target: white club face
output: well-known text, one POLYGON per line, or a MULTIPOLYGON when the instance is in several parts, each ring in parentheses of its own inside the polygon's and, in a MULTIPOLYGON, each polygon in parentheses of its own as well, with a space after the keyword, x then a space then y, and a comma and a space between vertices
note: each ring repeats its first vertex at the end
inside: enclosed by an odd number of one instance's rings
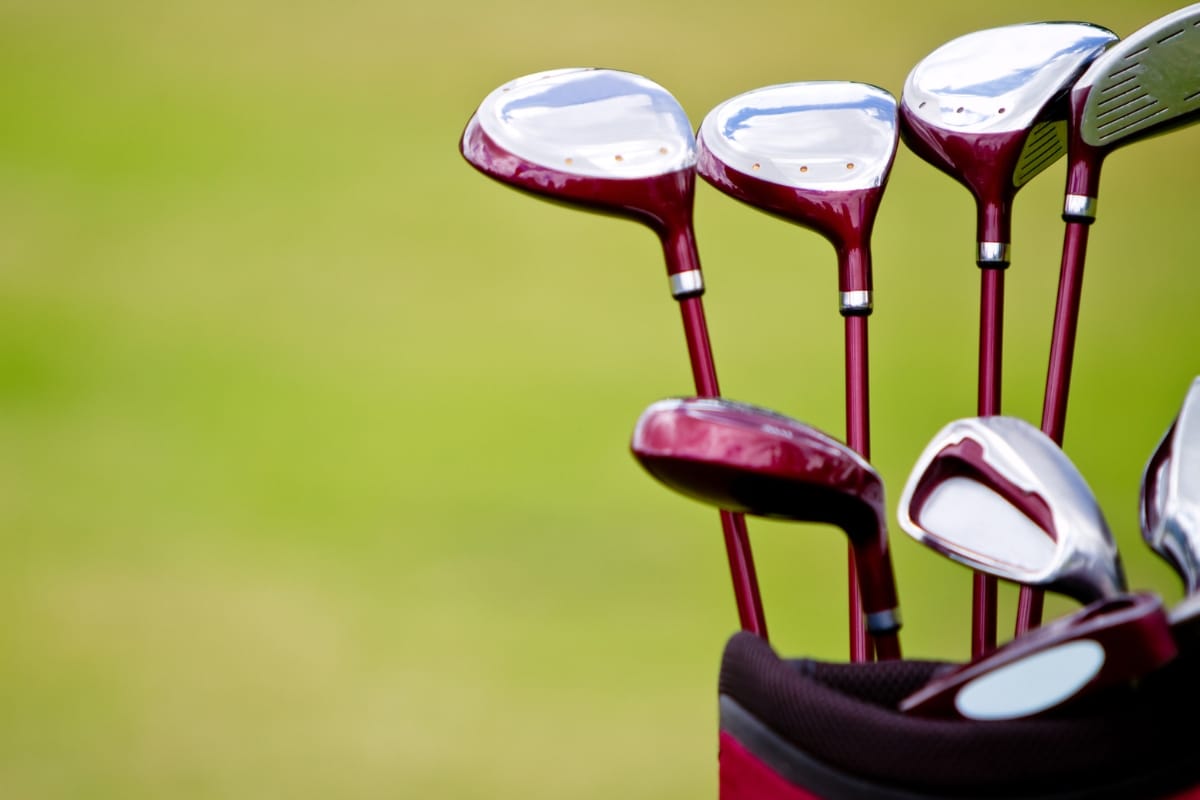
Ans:
POLYGON ((885 182, 894 157, 897 138, 896 101, 888 92, 873 86, 851 82, 807 82, 765 87, 734 97, 712 110, 701 124, 700 143, 712 156, 733 170, 775 184, 793 188, 832 191, 850 191, 880 186, 885 182))
POLYGON ((1092 640, 1082 639, 1059 645, 994 670, 974 680, 959 692, 955 700, 956 709, 965 718, 979 720, 1004 720, 1025 717, 1056 707, 1072 697, 1097 676, 1106 661, 1106 653, 1102 645, 1092 640))
POLYGON ((509 82, 487 96, 475 114, 481 128, 496 144, 527 162, 574 176, 616 179, 650 178, 693 167, 697 153, 691 124, 675 98, 658 84, 636 74, 604 69, 562 69, 534 74, 509 82))
POLYGON ((907 111, 934 127, 966 133, 1006 133, 1029 128, 1048 103, 1067 88, 1082 68, 1118 38, 1110 31, 1091 24, 1062 22, 1012 25, 971 33, 948 42, 927 55, 909 74, 902 95, 907 111))
POLYGON ((1180 123, 1183 116, 1200 112, 1200 4, 1194 4, 1159 19, 1127 37, 1096 61, 1080 79, 1080 85, 1092 87, 1085 104, 1080 129, 1083 140, 1093 146, 1114 145, 1125 139, 1135 139, 1168 128, 1172 122, 1180 123))

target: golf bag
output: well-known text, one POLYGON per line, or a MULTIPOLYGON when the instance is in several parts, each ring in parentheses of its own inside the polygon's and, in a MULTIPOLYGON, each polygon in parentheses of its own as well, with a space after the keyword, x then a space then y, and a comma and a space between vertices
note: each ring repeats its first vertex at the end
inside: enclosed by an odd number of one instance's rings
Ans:
POLYGON ((912 716, 896 710, 900 701, 955 663, 913 660, 849 663, 781 659, 765 640, 744 631, 731 637, 723 654, 719 684, 720 732, 720 797, 724 800, 828 800, 843 798, 877 798, 881 800, 931 800, 935 798, 1034 798, 1044 800, 1159 798, 1166 800, 1200 799, 1200 755, 1188 731, 1200 707, 1200 695, 1193 678, 1196 653, 1187 649, 1167 667, 1137 685, 1101 693, 1085 702, 1037 717, 997 721, 955 720, 912 716))

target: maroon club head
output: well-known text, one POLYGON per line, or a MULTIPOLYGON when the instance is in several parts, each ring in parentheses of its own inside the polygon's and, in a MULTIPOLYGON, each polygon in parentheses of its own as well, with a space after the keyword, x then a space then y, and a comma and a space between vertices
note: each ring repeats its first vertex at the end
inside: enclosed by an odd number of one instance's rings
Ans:
POLYGON ((947 42, 925 57, 908 75, 900 102, 901 135, 907 145, 922 158, 965 185, 975 198, 977 209, 978 264, 1004 266, 1009 262, 1011 205, 1016 192, 1066 152, 1067 131, 1065 94, 1085 68, 1118 38, 1110 30, 1083 22, 1041 22, 1006 26, 974 32, 947 42))
POLYGON ((505 84, 486 97, 468 123, 459 146, 464 158, 479 170, 505 184, 547 198, 596 211, 634 218, 650 226, 663 242, 673 294, 678 298, 703 292, 692 227, 696 149, 691 124, 677 101, 661 86, 641 76, 609 69, 561 69, 525 76, 505 84))
POLYGON ((1112 687, 1128 687, 1169 663, 1178 652, 1162 602, 1156 595, 1139 593, 1101 600, 1013 640, 985 656, 939 676, 900 703, 901 710, 915 715, 980 720, 1008 720, 1038 715, 1068 706, 1112 687))
POLYGON ((843 315, 866 315, 872 311, 872 281, 869 242, 898 141, 895 98, 881 88, 855 82, 829 81, 793 83, 756 89, 723 102, 708 114, 700 126, 698 172, 714 187, 750 205, 819 232, 832 242, 838 254, 840 305, 843 315))
POLYGON ((882 658, 899 656, 890 650, 900 624, 887 535, 883 485, 878 473, 848 446, 801 422, 759 407, 717 398, 664 399, 649 406, 639 417, 630 446, 639 463, 654 477, 673 490, 710 505, 764 517, 834 524, 846 532, 855 551, 869 632, 874 636, 882 658))
POLYGON ((1092 63, 1075 84, 1070 94, 1070 134, 1068 173, 1063 217, 1068 221, 1090 222, 1095 218, 1101 163, 1108 153, 1121 146, 1196 122, 1200 117, 1200 4, 1193 4, 1159 18, 1120 41, 1092 63))

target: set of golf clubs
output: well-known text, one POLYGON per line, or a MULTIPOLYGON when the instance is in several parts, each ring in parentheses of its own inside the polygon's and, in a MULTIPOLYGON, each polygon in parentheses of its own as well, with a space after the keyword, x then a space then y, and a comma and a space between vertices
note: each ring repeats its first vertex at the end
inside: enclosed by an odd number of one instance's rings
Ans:
MULTIPOLYGON (((921 457, 901 501, 901 525, 910 535, 974 569, 971 668, 993 658, 992 676, 1033 642, 1035 652, 1054 652, 1061 637, 1097 642, 1099 628, 1136 632, 1145 645, 1132 668, 1144 674, 1174 657, 1170 624, 1157 598, 1127 594, 1120 562, 1103 517, 1061 448, 1088 232, 1095 218, 1101 163, 1112 150, 1200 119, 1200 3, 1157 19, 1125 38, 1090 23, 1050 22, 1013 25, 967 34, 933 51, 910 72, 899 102, 883 88, 847 81, 795 82, 748 91, 713 108, 695 134, 686 114, 666 89, 641 76, 610 69, 560 69, 515 79, 488 94, 468 123, 459 147, 468 162, 495 180, 542 197, 643 222, 660 236, 672 295, 680 308, 697 397, 656 402, 639 419, 631 446, 649 473, 676 490, 719 508, 741 627, 766 638, 767 631, 744 514, 833 523, 848 535, 850 660, 899 658, 899 615, 887 539, 882 483, 870 466, 867 320, 873 308, 870 238, 899 141, 970 189, 977 207, 977 264, 981 270, 978 416, 947 425, 921 457), (845 321, 845 443, 783 415, 721 398, 702 302, 705 289, 692 220, 695 175, 746 204, 823 234, 837 252, 839 310, 845 321), (1016 191, 1065 154, 1067 159, 1062 262, 1041 428, 1000 414, 1004 274, 1010 263, 1011 208, 1016 191), (1014 641, 996 648, 996 580, 1021 583, 1014 641), (1043 590, 1058 590, 1089 604, 1079 618, 1040 626, 1043 590)), ((1182 437, 1200 423, 1184 424, 1188 401, 1148 471, 1151 498, 1143 517, 1158 532, 1148 540, 1191 581, 1200 561, 1194 541, 1200 520, 1168 509, 1186 506, 1185 454, 1200 447, 1182 437)), ((1087 680, 1116 680, 1092 654, 1087 680)), ((962 685, 987 686, 989 682, 959 675, 962 685)), ((940 708, 937 701, 914 702, 914 708, 940 708)))

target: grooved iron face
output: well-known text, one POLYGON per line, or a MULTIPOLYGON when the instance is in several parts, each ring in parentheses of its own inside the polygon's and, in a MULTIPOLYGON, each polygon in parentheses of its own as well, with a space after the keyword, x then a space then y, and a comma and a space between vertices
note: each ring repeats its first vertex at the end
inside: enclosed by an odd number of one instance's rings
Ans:
POLYGON ((1113 146, 1122 141, 1146 137, 1192 122, 1200 110, 1200 4, 1194 4, 1157 20, 1123 40, 1093 64, 1077 86, 1090 88, 1081 119, 1080 132, 1084 141, 1091 146, 1113 146))

